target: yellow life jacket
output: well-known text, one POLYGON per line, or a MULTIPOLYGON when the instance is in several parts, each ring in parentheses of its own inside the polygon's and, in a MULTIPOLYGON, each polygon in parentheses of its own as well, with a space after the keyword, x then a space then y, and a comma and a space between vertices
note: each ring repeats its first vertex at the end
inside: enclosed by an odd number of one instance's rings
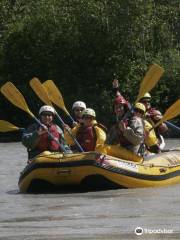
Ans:
POLYGON ((158 139, 154 130, 153 128, 152 130, 153 125, 149 122, 150 121, 144 120, 144 124, 145 136, 145 143, 147 147, 152 147, 150 146, 157 145, 158 143, 158 139))

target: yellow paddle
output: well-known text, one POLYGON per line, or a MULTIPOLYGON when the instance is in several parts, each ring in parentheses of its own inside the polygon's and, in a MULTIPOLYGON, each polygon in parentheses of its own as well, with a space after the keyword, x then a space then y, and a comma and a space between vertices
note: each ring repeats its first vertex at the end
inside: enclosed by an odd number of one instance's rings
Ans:
POLYGON ((47 105, 53 106, 51 101, 50 100, 47 92, 45 88, 42 84, 38 78, 35 78, 31 79, 29 83, 31 87, 39 98, 40 98, 42 102, 43 102, 47 105))
POLYGON ((152 64, 149 69, 142 81, 140 85, 140 87, 136 102, 137 102, 143 97, 145 93, 151 91, 157 83, 161 77, 164 72, 164 69, 158 65, 156 64, 152 64))
MULTIPOLYGON (((34 91, 41 100, 48 105, 51 105, 52 106, 51 100, 47 91, 46 92, 46 88, 41 83, 39 79, 37 78, 32 78, 34 79, 30 80, 30 85, 34 91)), ((67 130, 69 135, 70 135, 79 148, 82 153, 83 151, 83 150, 81 146, 78 142, 74 136, 71 132, 70 130, 67 130)), ((63 125, 65 125, 64 121, 62 119, 56 111, 56 114, 58 118, 62 124, 63 125)))
MULTIPOLYGON (((151 65, 142 82, 140 86, 139 93, 136 102, 137 102, 143 97, 145 93, 150 91, 156 84, 164 73, 164 69, 158 65, 156 64, 152 64, 154 65, 151 65)), ((163 122, 164 122, 177 116, 178 114, 178 107, 179 109, 178 101, 175 103, 168 109, 163 117, 160 122, 156 124, 157 126, 163 122)), ((180 130, 180 128, 173 124, 169 122, 166 123, 179 130, 180 130)))
POLYGON ((4 120, 0 120, 0 132, 7 132, 21 130, 25 130, 22 128, 20 128, 14 125, 9 122, 4 120))
POLYGON ((48 80, 44 82, 43 85, 47 91, 50 99, 53 103, 63 110, 70 118, 72 121, 73 123, 74 121, 67 109, 66 109, 62 95, 60 91, 57 87, 52 80, 48 80))
POLYGON ((179 115, 180 115, 180 99, 178 99, 175 103, 168 108, 160 121, 156 123, 154 127, 152 128, 155 128, 163 122, 164 122, 170 119, 174 118, 179 115))
MULTIPOLYGON (((136 103, 143 97, 145 93, 150 91, 156 84, 157 83, 164 72, 164 69, 158 65, 156 64, 152 64, 149 69, 142 81, 140 85, 140 87, 138 95, 135 103, 136 103)), ((128 109, 129 109, 125 114, 123 118, 124 119, 128 118, 133 111, 133 108, 131 104, 129 102, 128 105, 128 109)))
MULTIPOLYGON (((17 88, 11 82, 7 82, 0 88, 1 92, 11 103, 29 114, 40 126, 44 128, 44 126, 34 115, 30 110, 28 107, 26 102, 23 96, 17 88)), ((63 152, 67 152, 66 151, 63 145, 56 139, 55 139, 53 135, 48 131, 48 134, 51 138, 52 139, 58 143, 61 148, 63 152)))
POLYGON ((17 88, 12 84, 14 83, 8 82, 4 84, 1 88, 1 90, 0 88, 2 94, 14 105, 26 112, 33 118, 35 118, 35 117, 31 111, 30 111, 24 98, 17 88))

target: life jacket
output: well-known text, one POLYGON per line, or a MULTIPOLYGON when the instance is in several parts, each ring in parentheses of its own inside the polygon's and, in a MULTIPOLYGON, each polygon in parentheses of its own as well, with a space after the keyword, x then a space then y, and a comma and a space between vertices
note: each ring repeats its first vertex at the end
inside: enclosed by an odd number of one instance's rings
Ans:
MULTIPOLYGON (((48 133, 45 133, 41 135, 37 145, 37 149, 39 149, 41 151, 49 150, 50 151, 58 151, 60 147, 59 148, 59 144, 48 136, 48 133)), ((49 127, 48 128, 49 131, 54 137, 55 138, 59 140, 61 136, 62 135, 58 132, 57 127, 57 126, 53 124, 49 127)))
POLYGON ((84 151, 93 151, 95 150, 96 142, 97 139, 95 130, 93 126, 88 127, 84 127, 82 124, 77 132, 76 136, 77 140, 80 144, 82 147, 84 151))
POLYGON ((144 121, 145 125, 144 127, 145 131, 145 143, 147 147, 150 147, 154 145, 158 145, 158 139, 155 131, 154 130, 153 128, 152 130, 153 125, 148 121, 146 120, 144 121))

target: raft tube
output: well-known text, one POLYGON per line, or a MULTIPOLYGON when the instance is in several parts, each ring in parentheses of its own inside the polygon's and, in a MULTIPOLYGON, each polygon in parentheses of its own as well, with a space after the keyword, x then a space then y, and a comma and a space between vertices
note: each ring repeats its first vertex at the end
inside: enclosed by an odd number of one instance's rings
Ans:
POLYGON ((110 188, 131 188, 154 187, 163 186, 180 183, 180 149, 178 149, 150 156, 142 161, 140 162, 134 162, 121 159, 95 152, 91 152, 71 154, 52 153, 47 151, 44 152, 39 155, 30 162, 21 173, 18 184, 21 193, 36 192, 43 192, 65 189, 71 186, 80 189, 81 187, 87 190, 90 188, 96 190, 103 188, 103 189, 110 188))

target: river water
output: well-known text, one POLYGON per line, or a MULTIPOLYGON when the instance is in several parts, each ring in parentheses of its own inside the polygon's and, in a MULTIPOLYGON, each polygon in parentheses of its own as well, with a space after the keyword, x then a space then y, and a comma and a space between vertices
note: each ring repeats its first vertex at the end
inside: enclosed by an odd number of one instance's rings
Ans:
MULTIPOLYGON (((19 194, 17 184, 20 172, 25 166, 27 157, 25 148, 19 143, 0 143, 0 240, 42 240, 77 239, 159 239, 180 239, 180 185, 174 185, 169 187, 140 189, 120 189, 95 192, 75 193, 51 194, 19 194), (137 227, 143 228, 143 234, 139 236, 134 232, 137 227)), ((180 139, 167 140, 167 147, 173 147, 180 146, 180 139)))

